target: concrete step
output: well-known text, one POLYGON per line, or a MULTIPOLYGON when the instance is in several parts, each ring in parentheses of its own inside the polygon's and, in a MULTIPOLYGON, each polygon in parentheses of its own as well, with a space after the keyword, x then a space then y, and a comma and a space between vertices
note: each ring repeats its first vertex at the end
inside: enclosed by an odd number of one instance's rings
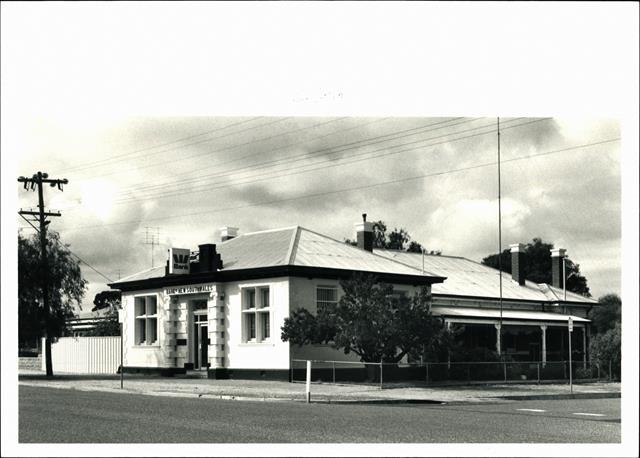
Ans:
POLYGON ((178 376, 176 376, 180 378, 193 379, 204 379, 208 378, 207 370, 187 370, 186 373, 178 376))

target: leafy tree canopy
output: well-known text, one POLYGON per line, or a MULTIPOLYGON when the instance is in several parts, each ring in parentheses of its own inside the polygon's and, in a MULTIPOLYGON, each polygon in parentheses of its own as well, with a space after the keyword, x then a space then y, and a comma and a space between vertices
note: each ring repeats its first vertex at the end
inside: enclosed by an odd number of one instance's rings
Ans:
POLYGON ((92 311, 96 311, 101 310, 108 308, 113 309, 119 309, 121 302, 121 292, 116 290, 105 290, 107 291, 102 291, 96 294, 94 298, 92 311))
MULTIPOLYGON (((525 250, 523 258, 525 279, 537 283, 543 283, 552 284, 551 249, 555 248, 553 244, 544 242, 539 238, 534 238, 531 242, 525 245, 525 250)), ((580 265, 570 262, 566 264, 567 274, 567 290, 580 294, 587 297, 591 296, 587 283, 587 279, 580 274, 580 265)), ((511 273, 511 254, 510 249, 505 249, 499 258, 497 254, 493 254, 483 258, 482 264, 498 269, 500 261, 502 271, 511 273)))
POLYGON ((608 372, 609 363, 611 363, 612 376, 619 379, 621 374, 621 322, 616 322, 613 328, 607 330, 606 332, 597 334, 591 338, 589 345, 589 353, 591 361, 598 363, 601 368, 608 372))
POLYGON ((120 335, 120 324, 118 321, 118 311, 121 307, 121 292, 114 290, 106 290, 96 294, 94 298, 92 311, 104 310, 107 309, 107 313, 103 316, 101 320, 97 322, 96 327, 91 331, 89 335, 94 336, 116 336, 120 335))
POLYGON ((600 334, 614 328, 616 324, 621 322, 621 300, 619 296, 615 294, 608 294, 599 298, 598 301, 600 305, 592 308, 589 314, 589 319, 592 319, 591 328, 592 332, 600 334))
POLYGON ((344 293, 334 310, 320 310, 316 316, 301 308, 297 309, 285 320, 281 336, 282 340, 299 345, 326 343, 332 343, 335 348, 343 350, 345 354, 356 353, 363 362, 399 362, 407 353, 415 357, 422 354, 432 355, 442 353, 441 349, 450 344, 450 337, 441 319, 433 317, 430 310, 431 300, 426 287, 411 297, 394 294, 392 285, 377 282, 374 276, 360 274, 340 283, 344 293))
MULTIPOLYGON (((373 223, 373 247, 380 249, 390 249, 417 253, 421 253, 424 247, 416 241, 412 240, 408 232, 403 228, 394 228, 393 231, 387 232, 387 225, 381 220, 373 223)), ((442 251, 430 250, 424 249, 426 254, 436 255, 440 255, 442 251)), ((345 242, 352 245, 357 245, 357 242, 347 239, 345 242)))
MULTIPOLYGON (((66 320, 74 317, 74 302, 79 305, 84 295, 87 283, 82 277, 79 263, 71 254, 67 245, 62 245, 58 234, 54 232, 47 232, 47 253, 49 272, 49 300, 50 314, 48 331, 51 337, 58 337, 64 334, 66 320)), ((19 321, 19 341, 23 343, 32 341, 43 336, 45 328, 42 300, 43 295, 41 278, 42 278, 40 241, 38 233, 28 237, 24 237, 18 234, 18 299, 19 321)))

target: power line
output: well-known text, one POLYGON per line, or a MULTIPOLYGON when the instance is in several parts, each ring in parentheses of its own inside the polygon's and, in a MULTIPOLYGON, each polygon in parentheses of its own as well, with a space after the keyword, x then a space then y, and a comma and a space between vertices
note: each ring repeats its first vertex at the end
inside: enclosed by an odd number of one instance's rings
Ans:
MULTIPOLYGON (((212 186, 208 183, 197 186, 187 191, 162 193, 146 195, 137 197, 123 198, 115 202, 114 205, 119 205, 144 198, 145 199, 165 197, 174 197, 180 195, 191 194, 195 192, 207 191, 260 182, 331 168, 338 167, 355 163, 403 153, 429 147, 484 135, 494 132, 496 130, 491 130, 457 138, 444 140, 437 142, 396 151, 388 151, 389 148, 395 148, 417 143, 420 143, 439 138, 479 129, 475 128, 464 131, 439 136, 414 142, 408 142, 354 155, 338 163, 331 159, 317 164, 304 164, 300 166, 286 169, 286 173, 282 173, 278 175, 273 175, 269 172, 251 177, 247 177, 248 181, 237 182, 221 184, 218 186, 212 186), (320 166, 296 172, 291 172, 291 170, 296 170, 314 165, 320 165, 320 166), (384 151, 383 153, 372 156, 366 156, 379 151, 384 151), (331 165, 321 165, 331 161, 331 165), (353 160, 356 156, 362 158, 353 160), (253 179, 262 176, 266 178, 253 179)), ((504 130, 546 120, 542 119, 514 125, 503 129, 504 130)), ((482 126, 479 128, 485 128, 489 126, 482 126)))
MULTIPOLYGON (((346 145, 355 144, 374 140, 403 132, 412 131, 418 129, 423 130, 428 127, 444 123, 450 123, 456 119, 451 120, 442 121, 417 128, 407 130, 354 142, 349 143, 342 145, 326 148, 313 152, 265 162, 257 164, 253 166, 247 166, 230 170, 235 171, 245 169, 250 169, 245 173, 249 173, 254 168, 256 169, 268 167, 270 163, 287 161, 287 166, 294 162, 299 162, 304 157, 309 157, 324 151, 329 151, 333 149, 340 148, 346 145)), ((166 192, 160 192, 156 194, 139 195, 140 188, 134 188, 138 195, 129 197, 124 196, 119 198, 114 204, 117 205, 142 198, 160 197, 185 194, 185 192, 178 193, 166 192)), ((476 128, 424 139, 412 142, 394 145, 355 155, 353 157, 374 153, 378 151, 387 151, 388 148, 395 148, 410 144, 425 142, 435 138, 439 138, 483 128, 488 126, 481 126, 476 128)), ((193 180, 184 180, 176 183, 152 185, 148 188, 154 187, 158 188, 157 191, 162 191, 159 189, 177 185, 184 187, 184 185, 210 177, 224 177, 234 175, 234 173, 224 173, 220 172, 215 174, 194 178, 193 180)), ((332 163, 336 166, 335 159, 329 159, 325 161, 312 164, 305 164, 301 166, 293 168, 290 167, 286 170, 293 170, 320 164, 325 163, 332 163)), ((197 187, 207 189, 215 189, 234 185, 232 182, 215 188, 211 188, 211 183, 198 184, 197 187)), ((427 130, 427 132, 442 128, 451 127, 458 125, 475 121, 476 120, 469 120, 458 123, 427 130)), ((276 173, 280 171, 275 170, 251 177, 243 177, 239 179, 255 178, 257 176, 267 176, 271 173, 276 173)), ((370 146, 370 144, 354 148, 347 148, 328 154, 331 155, 340 153, 365 146, 370 146)), ((81 209, 82 205, 75 205, 77 206, 67 207, 66 210, 73 211, 77 211, 81 209)), ((253 181, 244 181, 236 184, 245 184, 255 182, 253 181)), ((287 176, 292 174, 278 175, 275 178, 282 176, 287 176)), ((310 171, 322 168, 321 166, 310 170, 310 171)), ((188 193, 197 191, 191 189, 188 193)), ((152 192, 157 190, 148 189, 152 192)), ((406 136, 401 136, 397 138, 402 138, 406 136)), ((540 121, 531 121, 535 123, 540 121)), ((256 180, 256 182, 265 180, 256 180)), ((381 143, 379 141, 373 143, 381 143)), ((405 135, 410 136, 415 134, 405 135)), ((298 173, 305 173, 303 171, 298 173)), ((128 190, 126 192, 132 192, 128 190)), ((514 122, 515 120, 509 121, 514 122)))
MULTIPOLYGON (((300 154, 279 159, 275 159, 256 164, 244 166, 234 169, 228 169, 213 174, 196 177, 190 180, 182 180, 178 182, 170 183, 163 183, 142 187, 130 188, 136 191, 158 189, 178 185, 183 186, 184 184, 197 182, 209 178, 230 176, 245 169, 247 174, 254 170, 266 168, 283 163, 291 164, 293 162, 298 162, 325 152, 335 150, 338 148, 345 148, 330 154, 336 154, 354 149, 353 147, 347 148, 349 146, 366 143, 355 148, 356 149, 375 144, 416 135, 417 133, 407 135, 399 135, 410 131, 423 130, 432 126, 454 121, 461 118, 455 118, 452 120, 442 121, 411 129, 391 133, 386 135, 374 137, 354 142, 324 148, 307 153, 300 154), (371 141, 399 134, 398 137, 374 142, 371 141)), ((237 161, 245 158, 263 154, 265 153, 259 152, 237 158, 231 161, 215 164, 214 167, 237 161)), ((467 120, 467 121, 449 126, 445 126, 435 129, 430 129, 425 132, 475 121, 473 120, 467 120)), ((278 148, 269 152, 273 152, 283 148, 278 148)), ((286 145, 289 147, 294 145, 286 145)))
MULTIPOLYGON (((329 159, 311 164, 305 164, 295 167, 289 167, 285 170, 275 170, 247 177, 241 177, 239 181, 228 183, 222 183, 218 186, 210 186, 217 183, 205 183, 197 185, 189 190, 175 193, 171 191, 145 195, 119 198, 115 203, 117 205, 135 200, 182 195, 200 191, 218 189, 259 182, 330 168, 337 167, 350 164, 415 150, 430 146, 451 142, 486 134, 493 131, 484 132, 459 138, 451 139, 419 146, 398 151, 389 151, 389 149, 398 148, 409 145, 426 142, 433 140, 489 127, 488 125, 418 140, 394 145, 385 146, 381 148, 352 155, 347 157, 335 159, 329 159), (297 172, 290 172, 294 170, 300 170, 308 167, 314 167, 297 172), (377 152, 383 153, 371 156, 370 155, 377 152), (280 172, 288 172, 274 175, 280 172), (327 163, 331 165, 321 165, 327 163), (267 177, 256 179, 258 177, 267 177), (362 159, 354 159, 358 157, 362 159)), ((354 148, 347 148, 327 155, 343 153, 354 148)), ((287 165, 301 160, 303 159, 288 160, 287 165)), ((231 173, 215 175, 221 177, 234 175, 231 173)), ((535 120, 528 123, 539 122, 543 120, 535 120)), ((356 150, 362 147, 355 147, 356 150)), ((517 126, 528 124, 524 123, 517 126)))
MULTIPOLYGON (((303 139, 297 142, 289 143, 278 148, 270 149, 270 153, 308 142, 310 140, 316 140, 366 126, 372 124, 380 122, 389 118, 381 118, 370 122, 358 124, 358 125, 343 129, 339 129, 330 133, 312 137, 311 139, 303 139)), ((264 155, 266 152, 261 151, 234 158, 230 160, 217 163, 207 166, 198 167, 198 171, 214 168, 242 160, 251 157, 264 155)), ((134 187, 125 188, 124 192, 131 190, 149 189, 154 188, 167 186, 166 182, 142 187, 134 187)), ((178 178, 189 175, 193 172, 190 171, 185 173, 171 175, 177 179, 168 185, 174 185, 178 183, 178 178)), ((206 175, 198 177, 194 177, 186 182, 191 182, 213 176, 217 176, 218 173, 211 175, 206 175)), ((313 154, 338 147, 334 146, 308 153, 304 155, 313 154)), ((230 169, 233 170, 241 170, 247 168, 251 168, 254 166, 244 166, 238 169, 230 169)), ((308 127, 307 130, 316 127, 317 125, 308 127)), ((345 119, 347 118, 340 118, 331 122, 345 119)), ((278 161, 288 160, 285 158, 278 161)), ((226 172, 230 170, 224 170, 221 172, 226 172)), ((180 181, 180 183, 185 183, 185 181, 180 181)))
MULTIPOLYGON (((255 117, 250 119, 234 123, 209 131, 198 134, 185 137, 165 143, 159 145, 151 146, 107 158, 101 160, 88 162, 74 167, 68 168, 65 170, 68 171, 83 170, 87 168, 91 168, 95 166, 101 166, 95 164, 100 164, 104 162, 109 162, 124 157, 129 156, 152 149, 158 148, 205 135, 227 129, 228 128, 243 124, 259 119, 261 117, 255 117)), ((181 145, 185 147, 189 145, 181 145)), ((214 137, 215 140, 218 137, 214 137)))
MULTIPOLYGON (((243 132, 264 127, 288 120, 289 118, 282 118, 258 126, 254 126, 217 137, 183 145, 152 153, 151 154, 138 157, 137 159, 145 158, 157 154, 172 151, 177 149, 204 143, 216 140, 243 132)), ((217 152, 232 149, 241 145, 232 145, 234 146, 227 147, 214 151, 208 151, 183 158, 178 160, 190 159, 217 152)), ((170 160, 168 161, 153 163, 143 166, 137 167, 136 170, 154 167, 174 162, 176 160, 170 160)), ((118 170, 100 174, 94 174, 95 177, 102 177, 117 174, 121 174, 123 170, 118 170)), ((249 144, 272 138, 268 137, 266 138, 256 139, 246 143, 249 144)))
MULTIPOLYGON (((331 153, 327 153, 326 156, 330 156, 352 150, 357 150, 361 148, 375 144, 412 136, 416 134, 410 134, 391 139, 382 140, 355 147, 344 148, 340 150, 335 149, 340 148, 346 145, 337 146, 314 151, 314 152, 291 156, 284 158, 267 161, 249 166, 246 166, 235 169, 225 170, 214 174, 198 177, 191 180, 185 180, 174 183, 155 185, 150 186, 148 190, 152 192, 176 185, 183 187, 185 184, 189 184, 209 178, 222 178, 232 176, 239 172, 244 173, 250 173, 257 170, 273 167, 284 164, 287 164, 287 170, 293 170, 328 162, 335 162, 337 159, 330 159, 314 164, 305 164, 293 168, 289 166, 293 163, 299 162, 309 158, 313 158, 322 152, 336 150, 331 153), (158 189, 149 189, 153 187, 158 189)), ((434 138, 440 138, 441 136, 389 146, 383 148, 354 155, 352 157, 360 156, 384 150, 388 148, 394 148, 416 143, 424 142, 434 138)), ((372 139, 368 139, 357 142, 345 144, 348 145, 370 141, 372 139)), ((277 170, 255 176, 264 176, 270 173, 280 172, 277 170)), ((442 123, 440 122, 421 127, 420 129, 442 123)), ((454 125, 427 130, 427 132, 446 127, 453 127, 454 125)), ((207 187, 211 185, 211 182, 198 185, 207 187)), ((253 178, 251 177, 243 177, 239 179, 253 178)), ((139 187, 135 190, 138 194, 139 187)), ((471 121, 466 121, 462 123, 473 122, 471 121)), ((453 134, 447 134, 443 136, 448 136, 453 134)))
MULTIPOLYGON (((69 251, 69 253, 75 257, 80 261, 86 265, 104 278, 110 282, 114 281, 108 277, 100 272, 73 252, 69 249, 69 247, 63 244, 57 239, 56 238, 56 242, 62 247, 69 251)), ((39 233, 41 231, 22 215, 20 215, 31 227, 39 233)))
MULTIPOLYGON (((119 225, 136 224, 148 221, 164 220, 209 214, 213 213, 274 204, 284 202, 299 200, 352 191, 373 188, 393 184, 421 179, 487 167, 494 166, 498 163, 494 161, 460 168, 409 177, 366 185, 299 196, 294 197, 254 203, 242 205, 211 209, 206 211, 159 217, 149 218, 142 220, 131 220, 98 225, 82 226, 75 226, 69 230, 94 228, 119 225)), ((510 159, 502 160, 502 163, 507 163, 560 153, 563 152, 619 141, 621 138, 614 138, 596 142, 583 144, 556 150, 516 157, 510 159)))

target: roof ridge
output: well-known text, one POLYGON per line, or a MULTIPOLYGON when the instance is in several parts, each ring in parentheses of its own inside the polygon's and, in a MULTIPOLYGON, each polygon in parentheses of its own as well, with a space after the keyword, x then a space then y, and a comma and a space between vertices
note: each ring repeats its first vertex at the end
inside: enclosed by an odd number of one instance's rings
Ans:
MULTIPOLYGON (((379 258, 388 261, 404 266, 416 271, 417 274, 435 277, 439 277, 440 276, 426 270, 423 274, 420 269, 415 268, 415 267, 397 260, 382 256, 371 251, 370 254, 379 258)), ((333 241, 341 244, 352 249, 360 251, 366 251, 348 244, 343 241, 342 242, 334 238, 318 232, 305 228, 301 226, 297 226, 301 229, 314 234, 333 241)))
MULTIPOLYGON (((473 262, 477 262, 463 256, 453 255, 445 255, 441 254, 439 255, 427 253, 424 253, 425 256, 429 256, 437 258, 451 258, 462 259, 467 260, 473 262)), ((395 249, 383 248, 375 248, 375 250, 384 251, 388 251, 392 252, 403 253, 411 255, 422 255, 422 253, 408 251, 395 249)))
POLYGON ((300 237, 301 229, 300 225, 295 227, 295 232, 292 237, 290 243, 287 254, 285 260, 286 260, 286 264, 290 265, 294 265, 294 260, 297 253, 297 249, 300 237))
POLYGON ((234 237, 234 239, 241 238, 239 237, 258 234, 271 232, 275 232, 289 230, 295 229, 299 227, 300 226, 295 225, 295 226, 282 227, 282 228, 269 229, 258 231, 251 232, 238 235, 238 237, 234 237))

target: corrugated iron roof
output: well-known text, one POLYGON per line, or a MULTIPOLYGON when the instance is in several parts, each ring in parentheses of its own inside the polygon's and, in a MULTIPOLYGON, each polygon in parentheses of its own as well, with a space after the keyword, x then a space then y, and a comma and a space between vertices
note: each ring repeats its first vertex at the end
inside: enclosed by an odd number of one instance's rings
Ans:
MULTIPOLYGON (((495 309, 489 309, 470 307, 454 307, 432 306, 432 314, 439 316, 443 316, 473 318, 485 318, 493 320, 500 318, 500 311, 495 309)), ((502 315, 502 319, 521 320, 552 321, 568 322, 570 317, 575 322, 590 322, 590 320, 576 316, 557 313, 541 312, 513 310, 503 310, 502 315)))
MULTIPOLYGON (((466 258, 440 255, 430 255, 424 254, 424 268, 436 275, 446 277, 445 282, 432 285, 432 293, 437 294, 460 296, 467 296, 500 298, 500 274, 497 270, 466 258)), ((546 301, 558 301, 563 300, 563 291, 546 284, 538 284, 528 281, 522 286, 512 280, 511 274, 502 272, 502 295, 503 299, 546 301)), ((421 269, 423 264, 423 254, 392 250, 383 250, 375 249, 374 253, 412 266, 417 269, 421 269)), ((571 292, 567 292, 567 302, 598 302, 571 292)))
MULTIPOLYGON (((366 251, 299 226, 244 234, 216 245, 216 250, 221 255, 224 271, 228 271, 289 265, 311 267, 338 269, 390 274, 399 274, 419 276, 423 275, 420 270, 395 260, 366 251)), ((123 278, 119 282, 137 281, 165 276, 165 266, 160 266, 123 278)), ((425 271, 424 276, 430 277, 435 276, 425 271)))
MULTIPOLYGON (((369 272, 415 275, 422 275, 422 272, 415 268, 400 262, 366 251, 304 228, 298 227, 297 242, 291 256, 291 265, 330 268, 369 272)), ((425 276, 434 276, 430 272, 424 272, 425 276)))

